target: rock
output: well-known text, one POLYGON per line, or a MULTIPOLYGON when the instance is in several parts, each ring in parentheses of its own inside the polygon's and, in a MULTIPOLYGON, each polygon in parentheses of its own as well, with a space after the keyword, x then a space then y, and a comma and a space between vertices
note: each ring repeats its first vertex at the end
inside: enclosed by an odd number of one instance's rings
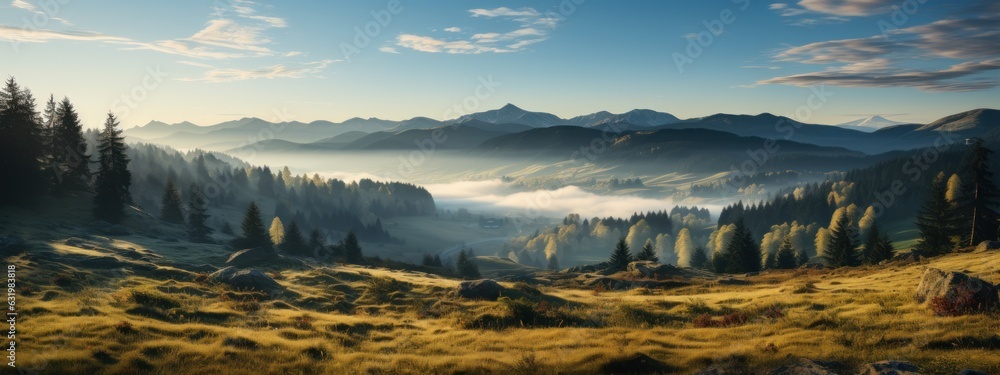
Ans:
POLYGON ((991 251, 1000 250, 1000 241, 983 241, 976 247, 975 252, 984 252, 991 251))
POLYGON ((939 297, 944 299, 949 305, 956 307, 954 312, 959 314, 971 311, 984 311, 1000 303, 997 287, 986 281, 958 272, 947 272, 929 267, 925 272, 917 288, 915 298, 918 303, 929 303, 939 297))
POLYGON ((585 265, 572 267, 564 269, 559 272, 564 273, 590 273, 604 271, 610 268, 610 263, 606 262, 596 263, 598 264, 589 265, 585 265))
POLYGON ((882 262, 885 264, 907 264, 919 262, 921 259, 920 255, 915 252, 911 252, 906 253, 898 254, 894 256, 890 259, 882 262))
POLYGON ((279 259, 278 253, 271 247, 258 247, 238 251, 232 254, 225 263, 230 266, 243 267, 255 267, 271 265, 271 264, 279 259))
POLYGON ((209 275, 209 279, 218 282, 224 283, 232 287, 239 289, 250 289, 265 292, 271 294, 275 294, 281 291, 281 287, 274 279, 257 269, 241 269, 234 267, 226 267, 215 272, 209 275))
POLYGON ((601 366, 599 372, 603 374, 662 374, 673 373, 676 371, 665 363, 654 359, 644 354, 639 353, 629 357, 613 360, 601 366))
POLYGON ((0 236, 0 256, 6 257, 20 254, 26 252, 29 246, 26 241, 19 237, 12 235, 0 236))
POLYGON ((799 358, 789 362, 778 368, 768 372, 768 375, 836 375, 838 374, 829 368, 830 364, 823 365, 809 359, 803 358, 799 358))
POLYGON ((494 280, 484 279, 486 280, 466 281, 461 283, 456 291, 456 295, 459 297, 469 299, 492 300, 496 300, 504 293, 506 289, 495 281, 494 280))
POLYGON ((629 275, 634 277, 659 279, 679 274, 678 268, 674 266, 651 261, 637 261, 629 263, 626 270, 629 275))
POLYGON ((862 366, 858 375, 919 375, 919 368, 912 364, 906 362, 892 361, 882 361, 862 366))

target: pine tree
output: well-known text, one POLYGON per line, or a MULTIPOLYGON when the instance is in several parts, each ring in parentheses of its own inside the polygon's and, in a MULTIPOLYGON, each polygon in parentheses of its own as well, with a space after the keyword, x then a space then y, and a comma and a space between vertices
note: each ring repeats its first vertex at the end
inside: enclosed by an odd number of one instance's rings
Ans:
POLYGON ((228 221, 224 221, 221 226, 220 231, 221 233, 229 235, 234 235, 235 233, 231 225, 228 221))
POLYGON ((887 234, 881 232, 876 222, 869 228, 864 245, 862 249, 862 258, 865 264, 870 265, 876 265, 885 260, 891 259, 894 254, 894 247, 892 242, 889 238, 887 234))
POLYGON ((796 265, 800 267, 809 263, 810 259, 809 255, 808 254, 805 249, 798 249, 796 252, 795 256, 796 260, 796 265))
POLYGON ((920 233, 920 240, 914 249, 922 256, 935 256, 951 252, 954 246, 952 237, 956 232, 952 221, 954 217, 951 211, 951 206, 946 197, 946 185, 944 172, 936 176, 925 202, 918 215, 916 225, 920 233))
POLYGON ((42 172, 44 156, 42 120, 35 109, 35 103, 30 91, 21 88, 11 77, 0 92, 0 175, 4 181, 0 185, 0 204, 25 202, 27 198, 31 198, 46 190, 42 172))
POLYGON ((180 194, 173 181, 168 179, 161 201, 161 219, 167 222, 177 224, 184 224, 184 216, 181 205, 182 205, 180 194))
POLYGON ((444 266, 444 264, 439 254, 435 254, 434 257, 434 264, 436 267, 443 268, 444 266))
POLYGON ((434 266, 434 259, 432 255, 428 254, 424 254, 422 260, 422 264, 423 266, 432 267, 434 266))
POLYGON ((52 165, 55 152, 53 145, 54 130, 60 117, 58 110, 58 105, 54 98, 54 95, 50 95, 50 97, 43 112, 43 120, 41 130, 41 135, 42 139, 41 144, 43 152, 43 168, 47 168, 52 165))
POLYGON ((985 240, 996 240, 1000 215, 996 210, 1000 203, 1000 193, 993 181, 993 173, 990 169, 989 157, 994 152, 983 145, 983 140, 976 139, 967 153, 963 164, 962 175, 962 186, 957 206, 958 217, 961 221, 958 226, 959 233, 965 246, 973 246, 985 240))
POLYGON ((59 105, 57 112, 59 116, 52 131, 52 149, 54 153, 51 158, 54 171, 53 180, 57 190, 63 190, 85 188, 89 184, 90 172, 89 167, 90 157, 87 153, 87 146, 83 136, 82 126, 72 104, 68 98, 64 98, 59 105))
POLYGON ((352 229, 347 234, 341 245, 343 249, 344 256, 346 263, 359 263, 363 258, 363 253, 356 235, 352 229))
POLYGON ((840 215, 831 233, 826 245, 826 251, 822 255, 828 266, 835 268, 847 266, 854 266, 858 265, 860 261, 857 249, 859 245, 856 230, 850 227, 851 223, 847 215, 840 215))
POLYGON ((748 227, 747 228, 743 219, 739 219, 735 224, 735 229, 733 233, 733 237, 727 245, 723 253, 726 264, 726 272, 733 273, 747 273, 760 271, 762 263, 761 255, 761 251, 748 227))
POLYGON ((548 263, 546 268, 551 271, 558 271, 560 268, 558 260, 556 255, 552 254, 548 259, 548 263))
POLYGON ((785 236, 776 254, 775 259, 776 257, 774 268, 779 269, 791 269, 796 268, 798 262, 796 258, 797 253, 792 244, 790 236, 785 236))
POLYGON ((284 241, 282 242, 280 246, 283 251, 289 254, 304 256, 308 256, 308 245, 296 221, 292 219, 285 231, 284 241))
POLYGON ((94 213, 98 218, 109 222, 119 222, 124 215, 124 206, 132 200, 130 191, 132 175, 128 168, 130 160, 126 153, 127 149, 124 138, 118 128, 119 124, 113 113, 109 113, 103 130, 100 134, 98 149, 99 157, 99 168, 96 179, 95 188, 97 193, 94 199, 95 206, 94 213))
POLYGON ((658 262, 659 260, 654 249, 654 245, 650 239, 647 239, 637 257, 638 260, 658 262))
POLYGON ((461 249, 458 254, 455 266, 456 272, 462 279, 477 279, 481 278, 478 266, 472 258, 472 257, 468 255, 465 249, 461 249))
POLYGON ((245 248, 266 247, 272 246, 270 237, 264 226, 261 216, 261 212, 255 202, 251 201, 246 211, 241 225, 242 237, 236 241, 237 247, 245 248))
POLYGON ((710 264, 709 260, 704 247, 699 246, 694 249, 691 260, 691 267, 697 269, 708 269, 710 264))
POLYGON ((319 229, 313 228, 314 229, 310 232, 310 236, 308 246, 308 255, 316 256, 319 251, 325 247, 324 241, 321 233, 319 229))
POLYGON ((620 237, 608 261, 612 269, 624 270, 633 259, 625 237, 620 237))
POLYGON ((207 242, 211 240, 210 236, 213 230, 205 224, 210 216, 207 212, 206 202, 200 186, 196 184, 191 184, 189 191, 188 213, 187 222, 187 231, 189 239, 195 242, 207 242))

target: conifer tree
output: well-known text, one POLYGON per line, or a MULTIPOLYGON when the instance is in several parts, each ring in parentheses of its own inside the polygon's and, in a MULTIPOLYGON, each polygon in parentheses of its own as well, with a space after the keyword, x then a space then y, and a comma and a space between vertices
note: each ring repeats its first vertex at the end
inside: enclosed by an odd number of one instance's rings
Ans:
POLYGON ((626 237, 621 237, 618 241, 608 261, 612 269, 624 270, 633 259, 628 245, 626 241, 626 237))
POLYGON ((650 239, 647 239, 637 257, 638 260, 658 262, 660 260, 656 255, 653 243, 650 239))
POLYGON ((214 231, 206 223, 210 215, 207 214, 206 202, 200 186, 196 184, 191 184, 189 191, 188 213, 187 220, 187 231, 189 239, 196 242, 207 242, 211 239, 210 234, 214 231))
POLYGON ((44 155, 41 120, 35 109, 35 103, 30 91, 19 86, 11 77, 0 92, 0 175, 3 181, 0 185, 0 204, 24 202, 26 198, 33 197, 45 190, 45 183, 42 173, 44 155))
POLYGON ((177 224, 184 224, 184 215, 182 209, 182 204, 180 194, 173 181, 168 179, 161 201, 161 219, 167 222, 177 224))
POLYGON ((809 263, 810 259, 810 258, 808 254, 805 249, 798 249, 795 254, 796 260, 796 264, 800 267, 809 263))
POLYGON ((241 225, 242 235, 236 242, 238 248, 250 248, 272 246, 269 234, 265 228, 261 217, 261 213, 259 208, 255 202, 251 201, 246 211, 241 225))
POLYGON ((964 246, 973 246, 985 240, 997 240, 998 224, 1000 224, 1000 214, 996 211, 1000 203, 1000 191, 994 183, 989 158, 993 151, 983 145, 983 140, 975 138, 963 161, 961 194, 958 198, 957 211, 957 216, 961 221, 957 226, 964 246))
POLYGON ((560 268, 558 260, 556 255, 552 254, 548 259, 548 263, 546 268, 551 271, 558 271, 560 268))
POLYGON ((916 225, 920 233, 920 239, 914 250, 923 256, 934 256, 952 252, 954 245, 952 237, 956 232, 952 221, 954 217, 951 211, 951 206, 946 197, 946 184, 944 172, 936 176, 925 202, 918 214, 916 225))
POLYGON ((892 258, 894 251, 893 245, 887 234, 882 233, 876 223, 869 228, 864 245, 863 245, 861 254, 864 264, 871 265, 876 265, 885 260, 888 260, 892 258))
POLYGON ((303 256, 308 255, 308 245, 296 221, 294 219, 290 221, 288 226, 285 231, 284 241, 280 245, 282 250, 287 253, 290 254, 303 256))
POLYGON ((797 266, 796 251, 791 241, 791 236, 785 236, 778 250, 777 250, 774 268, 779 269, 792 269, 797 266))
POLYGON ((308 255, 315 255, 319 250, 324 248, 325 246, 322 235, 319 229, 313 228, 310 233, 308 247, 308 255))
POLYGON ((363 258, 363 253, 356 234, 352 229, 347 234, 342 243, 343 253, 346 263, 359 263, 363 258))
POLYGON ((59 116, 52 131, 52 152, 51 159, 54 172, 53 177, 54 184, 57 190, 78 189, 88 187, 90 175, 89 165, 91 156, 87 154, 87 146, 83 136, 82 126, 72 104, 67 97, 60 102, 57 112, 59 116))
POLYGON ((472 258, 468 254, 465 249, 461 249, 458 254, 455 266, 456 272, 462 279, 477 279, 481 278, 478 266, 472 258))
POLYGON ((761 254, 761 250, 754 239, 752 234, 742 218, 735 223, 735 228, 732 238, 726 246, 724 253, 726 264, 726 270, 730 273, 743 273, 756 272, 760 271, 762 263, 761 254))
POLYGON ((99 144, 97 150, 99 154, 99 168, 96 178, 95 189, 97 194, 94 199, 95 206, 94 213, 98 218, 109 222, 119 222, 124 215, 124 206, 132 200, 130 191, 132 176, 128 167, 130 160, 126 153, 127 149, 124 138, 118 128, 119 124, 116 118, 112 113, 108 113, 104 128, 99 137, 99 144))
POLYGON ((827 241, 825 251, 822 255, 828 266, 835 268, 847 266, 857 266, 860 262, 859 256, 857 250, 859 243, 856 230, 851 227, 851 222, 847 215, 840 215, 827 241))
POLYGON ((272 243, 279 246, 283 243, 285 235, 285 229, 283 224, 279 217, 275 216, 273 219, 269 228, 269 233, 272 243))
POLYGON ((694 249, 691 260, 691 267, 697 269, 708 269, 710 264, 709 265, 709 260, 704 247, 699 246, 694 249))

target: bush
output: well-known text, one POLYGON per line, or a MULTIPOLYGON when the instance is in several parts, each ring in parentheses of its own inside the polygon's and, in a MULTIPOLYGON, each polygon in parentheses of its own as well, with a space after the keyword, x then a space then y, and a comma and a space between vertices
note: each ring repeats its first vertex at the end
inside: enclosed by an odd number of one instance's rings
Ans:
POLYGON ((135 329, 133 325, 129 322, 123 320, 114 326, 117 332, 121 334, 128 334, 135 333, 135 329))

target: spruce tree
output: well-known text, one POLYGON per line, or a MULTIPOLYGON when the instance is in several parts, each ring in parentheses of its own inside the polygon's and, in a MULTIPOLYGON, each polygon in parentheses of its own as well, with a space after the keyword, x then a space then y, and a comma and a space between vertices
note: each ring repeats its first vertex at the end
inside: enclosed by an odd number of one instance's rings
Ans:
POLYGON ((289 254, 302 256, 306 256, 309 254, 308 249, 308 245, 296 221, 292 219, 285 231, 284 241, 282 242, 280 246, 283 251, 289 254))
POLYGON ((857 251, 859 244, 857 237, 857 232, 851 227, 851 223, 847 215, 840 215, 827 241, 825 253, 822 255, 828 266, 835 268, 847 266, 857 266, 860 262, 859 255, 857 251))
POLYGON ((52 154, 53 179, 56 189, 62 191, 88 187, 90 175, 89 165, 91 156, 87 154, 87 146, 83 136, 82 126, 72 104, 67 97, 60 102, 57 112, 59 116, 52 131, 52 154))
POLYGON ((704 247, 699 246, 694 249, 692 256, 690 267, 697 269, 708 269, 710 264, 709 265, 709 260, 704 247))
POLYGON ((422 265, 424 266, 433 267, 434 265, 434 259, 432 255, 428 254, 424 254, 422 260, 422 265))
POLYGON ((993 180, 993 173, 990 168, 989 159, 993 151, 983 145, 983 140, 976 138, 964 159, 961 179, 962 185, 957 207, 958 217, 961 221, 958 226, 959 233, 965 246, 973 246, 985 240, 996 240, 1000 215, 996 210, 1000 202, 1000 194, 993 180))
POLYGON ((189 239, 195 242, 207 242, 211 240, 210 235, 213 231, 206 223, 210 215, 207 214, 206 202, 200 186, 196 184, 191 184, 189 191, 188 213, 187 220, 187 231, 189 239))
POLYGON ((955 228, 952 221, 954 217, 951 211, 951 206, 946 197, 946 182, 944 173, 940 173, 936 177, 932 185, 925 202, 918 214, 916 225, 920 233, 920 239, 914 249, 922 256, 935 256, 951 252, 954 247, 952 236, 956 234, 955 228))
POLYGON ((128 168, 130 160, 126 153, 127 149, 124 138, 118 128, 119 124, 116 118, 112 113, 108 113, 104 128, 100 134, 98 147, 99 159, 99 168, 96 179, 95 188, 96 192, 94 214, 100 219, 110 222, 119 222, 125 213, 124 206, 132 200, 130 191, 132 175, 128 168))
POLYGON ((620 237, 608 261, 611 268, 619 270, 624 270, 633 259, 625 237, 620 237))
POLYGON ((733 233, 733 237, 727 245, 723 253, 726 261, 726 272, 733 273, 747 273, 760 271, 762 263, 761 254, 761 250, 754 239, 752 234, 742 218, 735 223, 735 229, 733 233))
POLYGON ((546 268, 551 271, 558 271, 560 268, 558 260, 556 255, 552 254, 548 259, 548 263, 546 268))
POLYGON ((481 278, 478 266, 472 258, 468 254, 465 249, 461 249, 458 254, 455 266, 456 272, 462 279, 477 279, 481 278))
POLYGON ((877 224, 872 225, 866 235, 866 239, 862 249, 862 258, 864 263, 868 265, 876 265, 885 260, 890 260, 894 254, 894 247, 892 242, 889 238, 887 234, 881 232, 877 224))
POLYGON ((356 234, 353 230, 350 230, 342 242, 343 255, 347 263, 359 263, 363 258, 363 253, 356 234))
POLYGON ((0 175, 4 181, 0 185, 0 204, 20 203, 45 191, 45 182, 42 172, 44 156, 42 120, 35 109, 35 103, 30 91, 20 87, 11 77, 0 92, 0 175))
POLYGON ((798 262, 796 258, 797 253, 792 244, 790 236, 785 236, 778 250, 777 250, 774 268, 779 269, 791 269, 796 268, 798 262))
POLYGON ((265 228, 261 217, 261 213, 256 203, 251 201, 246 211, 241 225, 242 235, 236 242, 238 248, 245 248, 266 247, 272 245, 269 234, 265 228))
POLYGON ((177 224, 184 224, 184 215, 182 209, 182 204, 180 194, 173 181, 168 179, 161 201, 161 219, 167 222, 177 224))
POLYGON ((796 260, 796 265, 800 267, 809 263, 810 259, 809 255, 808 254, 805 249, 798 249, 796 252, 795 256, 796 260))
POLYGON ((322 235, 319 229, 313 228, 310 233, 308 247, 308 255, 316 255, 316 253, 325 247, 322 235))
POLYGON ((651 240, 647 239, 637 257, 638 260, 658 262, 659 260, 654 249, 654 246, 651 240))

